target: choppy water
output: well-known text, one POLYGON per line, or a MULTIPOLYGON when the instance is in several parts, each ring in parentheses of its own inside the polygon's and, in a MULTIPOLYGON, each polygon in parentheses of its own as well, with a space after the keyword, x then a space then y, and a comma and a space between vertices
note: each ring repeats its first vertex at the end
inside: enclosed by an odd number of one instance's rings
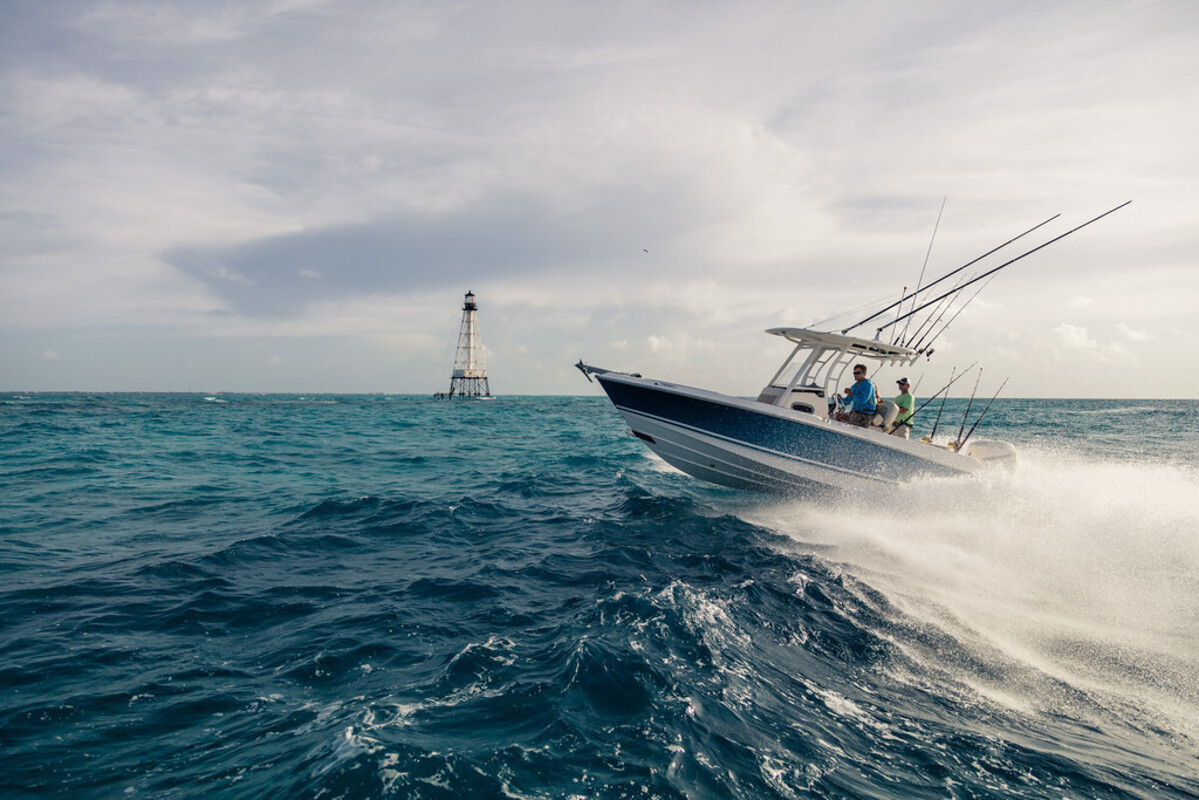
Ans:
POLYGON ((1021 446, 1020 470, 983 479, 935 482, 846 503, 773 500, 701 484, 653 459, 603 398, 504 398, 481 403, 384 396, 0 395, 0 795, 96 797, 742 798, 849 797, 1199 797, 1199 403, 998 400, 984 428, 1021 446))

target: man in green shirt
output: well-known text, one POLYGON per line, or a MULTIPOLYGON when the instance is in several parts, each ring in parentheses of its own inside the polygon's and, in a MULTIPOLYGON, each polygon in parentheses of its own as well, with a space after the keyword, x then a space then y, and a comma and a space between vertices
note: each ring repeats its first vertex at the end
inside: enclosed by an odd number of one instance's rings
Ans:
POLYGON ((899 413, 896 417, 890 432, 891 435, 906 439, 910 437, 911 425, 910 420, 914 412, 914 399, 910 391, 910 383, 905 376, 897 381, 900 394, 894 398, 894 402, 899 408, 899 413))

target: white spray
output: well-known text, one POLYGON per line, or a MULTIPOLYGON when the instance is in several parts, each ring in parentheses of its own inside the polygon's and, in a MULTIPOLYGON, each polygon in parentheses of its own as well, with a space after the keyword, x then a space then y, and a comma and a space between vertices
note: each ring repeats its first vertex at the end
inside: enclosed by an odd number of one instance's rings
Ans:
MULTIPOLYGON (((1193 745, 1199 741, 1199 495, 1199 475, 1184 466, 1159 463, 1101 462, 1049 452, 1022 452, 1020 470, 981 479, 921 483, 888 495, 834 505, 800 502, 760 508, 748 516, 818 550, 826 558, 881 592, 907 616, 947 631, 985 657, 994 651, 1034 672, 1101 699, 1101 705, 1123 709, 1168 727, 1193 745)), ((1020 707, 1039 708, 1054 702, 1037 694, 1044 681, 1020 686, 976 685, 982 694, 1020 707)))

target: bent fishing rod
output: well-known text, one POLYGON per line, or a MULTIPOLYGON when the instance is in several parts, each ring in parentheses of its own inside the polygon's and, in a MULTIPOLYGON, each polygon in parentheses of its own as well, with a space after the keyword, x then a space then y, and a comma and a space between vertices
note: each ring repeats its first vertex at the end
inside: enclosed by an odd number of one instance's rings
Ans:
POLYGON ((978 281, 983 279, 1040 250, 1101 219, 1130 204, 1131 200, 1125 202, 1074 228, 1049 240, 1026 252, 998 266, 991 269, 964 283, 959 287, 926 302, 878 328, 876 332, 876 336, 886 329, 930 306, 978 281))
POLYGON ((1059 213, 1036 225, 1022 233, 995 247, 989 251, 933 281, 909 295, 905 294, 899 300, 841 331, 842 335, 878 317, 919 294, 924 292, 941 282, 969 267, 1021 238, 1045 225, 1062 215, 1059 213))

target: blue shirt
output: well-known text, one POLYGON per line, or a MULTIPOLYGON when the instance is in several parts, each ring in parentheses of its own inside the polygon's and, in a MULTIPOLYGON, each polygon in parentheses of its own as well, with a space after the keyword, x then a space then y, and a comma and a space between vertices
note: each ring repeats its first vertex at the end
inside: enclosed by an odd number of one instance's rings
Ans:
POLYGON ((852 406, 851 410, 866 413, 873 413, 875 410, 875 403, 876 391, 874 385, 870 380, 864 378, 854 383, 851 389, 852 393, 851 398, 852 406))

